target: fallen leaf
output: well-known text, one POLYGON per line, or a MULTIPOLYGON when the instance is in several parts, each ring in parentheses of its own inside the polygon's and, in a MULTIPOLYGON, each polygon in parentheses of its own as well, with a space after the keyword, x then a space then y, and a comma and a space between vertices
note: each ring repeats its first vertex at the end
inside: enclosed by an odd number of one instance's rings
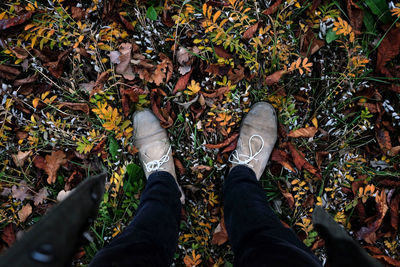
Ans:
POLYGON ((297 150, 292 143, 288 142, 287 145, 291 154, 295 165, 298 170, 300 171, 304 168, 305 169, 309 172, 315 176, 319 179, 323 179, 321 175, 316 168, 309 163, 299 151, 297 151, 297 150))
POLYGON ((30 199, 31 197, 31 195, 29 193, 29 189, 27 186, 27 184, 25 180, 21 181, 18 187, 15 185, 12 186, 12 197, 16 200, 24 201, 26 199, 30 199))
POLYGON ((26 49, 25 49, 21 47, 16 47, 18 46, 15 47, 11 49, 10 49, 18 59, 26 59, 29 55, 29 54, 26 49))
POLYGON ((400 267, 400 261, 394 259, 388 256, 384 255, 373 255, 374 258, 378 259, 382 259, 387 263, 391 265, 396 267, 400 267))
POLYGON ((42 187, 44 188, 41 188, 37 194, 36 193, 34 197, 33 198, 35 207, 36 206, 39 206, 37 205, 42 204, 45 199, 48 195, 48 192, 46 187, 42 187))
POLYGON ((74 6, 71 7, 72 18, 77 20, 81 20, 81 19, 85 18, 86 14, 86 12, 82 9, 78 7, 74 6))
POLYGON ((119 59, 120 63, 117 65, 116 69, 116 73, 121 74, 122 74, 125 79, 129 80, 133 80, 135 77, 131 64, 132 54, 131 56, 132 50, 132 44, 130 43, 123 43, 120 45, 119 52, 120 54, 119 59))
POLYGON ((232 143, 237 137, 238 139, 239 133, 233 133, 232 135, 222 142, 218 144, 205 144, 205 147, 208 149, 217 149, 228 146, 231 142, 232 143))
POLYGON ((397 155, 400 151, 400 146, 394 146, 396 147, 392 147, 390 150, 389 155, 393 157, 397 155))
POLYGON ((189 50, 183 47, 180 47, 176 55, 176 58, 179 64, 182 65, 188 65, 190 58, 191 60, 191 54, 190 56, 189 50))
POLYGON ((371 244, 375 243, 377 237, 375 232, 378 230, 382 223, 384 217, 385 217, 386 213, 388 210, 388 206, 386 200, 386 195, 384 190, 380 191, 382 192, 377 192, 375 198, 377 214, 376 220, 368 225, 368 227, 362 227, 356 234, 359 239, 364 239, 367 243, 371 244))
POLYGON ((17 69, 6 65, 0 64, 0 78, 2 78, 10 80, 14 80, 21 72, 17 69))
POLYGON ((228 240, 228 236, 225 225, 224 220, 224 218, 222 218, 220 222, 217 226, 214 231, 212 240, 212 244, 217 245, 221 245, 227 242, 228 240))
POLYGON ((321 0, 313 0, 312 3, 311 11, 313 15, 315 11, 320 4, 321 2, 321 0))
POLYGON ((323 151, 317 151, 316 154, 315 160, 318 168, 321 169, 321 165, 323 161, 324 158, 328 155, 329 155, 329 152, 323 151))
POLYGON ((382 41, 378 48, 376 67, 376 71, 380 73, 384 74, 389 77, 392 77, 392 75, 386 67, 386 63, 391 60, 399 54, 400 50, 400 28, 398 28, 394 27, 388 32, 382 41))
POLYGON ((395 230, 397 233, 399 221, 399 208, 400 198, 400 194, 398 194, 391 200, 390 207, 391 221, 391 225, 395 230))
POLYGON ((265 82, 266 85, 270 86, 277 83, 281 78, 282 76, 283 75, 287 73, 285 70, 279 70, 270 75, 266 77, 265 82))
POLYGON ((294 173, 296 173, 295 169, 292 166, 289 161, 289 157, 287 153, 284 151, 278 149, 274 149, 271 155, 271 160, 274 161, 278 162, 280 164, 285 168, 290 171, 294 173))
POLYGON ((230 69, 228 73, 228 77, 230 81, 231 80, 233 84, 235 84, 237 83, 244 78, 245 78, 244 69, 245 68, 240 65, 235 66, 238 68, 234 69, 230 69))
POLYGON ((185 174, 186 170, 181 161, 175 157, 174 158, 174 162, 175 166, 178 170, 178 171, 181 176, 185 174))
POLYGON ((377 105, 373 103, 357 103, 357 105, 367 108, 370 113, 376 113, 378 112, 377 105))
POLYGON ((278 183, 278 186, 280 191, 285 198, 288 203, 289 207, 292 208, 293 208, 295 203, 294 198, 292 194, 286 191, 281 187, 280 183, 278 183))
POLYGON ((300 54, 305 57, 309 57, 316 53, 317 51, 325 45, 325 41, 319 39, 315 37, 314 33, 310 28, 305 34, 300 37, 300 54))
POLYGON ((125 116, 128 116, 131 108, 131 103, 137 103, 139 100, 139 96, 142 95, 147 95, 149 92, 138 87, 134 86, 132 86, 126 89, 122 84, 120 88, 120 93, 122 97, 122 105, 123 111, 125 116))
POLYGON ((318 130, 316 127, 305 127, 307 128, 302 128, 295 130, 290 131, 288 135, 286 136, 296 138, 302 137, 306 137, 309 138, 314 137, 314 136, 318 130))
POLYGON ((36 74, 26 78, 15 80, 13 84, 14 86, 18 86, 26 84, 29 84, 35 82, 38 78, 39 76, 37 72, 36 74))
POLYGON ((14 225, 11 223, 4 227, 1 238, 8 246, 9 248, 15 242, 16 238, 16 234, 14 229, 14 225))
POLYGON ((175 86, 173 92, 173 94, 177 94, 176 93, 185 89, 186 89, 188 83, 192 72, 192 70, 189 71, 189 72, 179 78, 178 81, 175 86))
POLYGON ((383 151, 385 155, 387 151, 392 149, 392 146, 390 136, 388 131, 381 129, 376 129, 376 135, 375 135, 379 145, 382 151, 383 151))
POLYGON ((221 154, 230 152, 236 149, 238 140, 238 138, 237 138, 230 143, 232 144, 230 144, 222 150, 221 154))
POLYGON ((230 88, 227 86, 223 87, 222 87, 218 89, 214 92, 210 94, 208 93, 202 92, 202 95, 209 98, 216 98, 223 95, 228 92, 229 92, 230 88))
POLYGON ((65 60, 72 50, 72 48, 69 49, 64 51, 59 54, 56 61, 52 61, 44 64, 44 66, 48 67, 49 72, 55 77, 57 78, 61 78, 62 72, 63 74, 65 60))
POLYGON ((204 165, 197 165, 192 167, 191 166, 191 170, 195 172, 200 171, 200 172, 205 171, 211 171, 212 169, 212 167, 204 165))
POLYGON ((23 166, 25 161, 28 157, 30 155, 31 151, 27 151, 23 152, 22 151, 18 151, 18 153, 13 155, 12 156, 14 162, 17 167, 21 167, 23 166))
POLYGON ((18 211, 18 216, 20 220, 20 222, 25 222, 25 221, 32 212, 32 207, 29 203, 27 204, 21 208, 22 209, 18 211))
POLYGON ((259 22, 256 23, 248 28, 243 34, 243 38, 246 39, 251 39, 257 30, 258 28, 259 22))
POLYGON ((89 92, 90 92, 90 98, 95 94, 100 92, 103 90, 105 82, 108 80, 109 76, 109 72, 107 71, 105 71, 98 75, 97 79, 93 86, 89 92))
POLYGON ((9 28, 15 26, 19 25, 25 22, 30 19, 34 12, 28 12, 28 13, 12 18, 4 19, 0 20, 0 30, 4 30, 9 28))
POLYGON ((66 108, 76 111, 81 111, 87 114, 89 114, 90 110, 88 104, 84 103, 66 102, 62 102, 58 104, 58 107, 59 109, 66 108))
POLYGON ((111 63, 116 64, 120 64, 120 60, 119 58, 121 54, 119 51, 111 51, 109 55, 110 61, 111 63))
POLYGON ((276 12, 282 1, 283 0, 278 0, 267 9, 262 12, 262 14, 266 15, 270 15, 276 12))
POLYGON ((119 17, 121 21, 127 30, 132 31, 136 30, 135 29, 133 24, 126 19, 120 14, 119 13, 119 17))
POLYGON ((353 2, 353 0, 347 0, 347 8, 350 20, 350 24, 353 28, 355 33, 357 34, 361 34, 361 30, 363 23, 363 11, 358 5, 353 2))
POLYGON ((218 46, 214 46, 214 50, 216 54, 220 57, 221 57, 225 59, 229 59, 233 57, 230 53, 229 53, 222 47, 218 46))
POLYGON ((57 172, 61 165, 66 163, 67 161, 66 156, 64 152, 60 150, 52 151, 51 155, 46 155, 45 159, 42 158, 44 157, 39 156, 35 157, 34 162, 34 163, 36 167, 44 170, 48 175, 48 176, 47 180, 48 184, 53 184, 56 180, 56 178, 57 172))
MULTIPOLYGON (((170 115, 171 114, 165 114, 165 118, 160 107, 161 103, 159 94, 157 93, 160 92, 163 94, 166 94, 160 89, 153 89, 150 95, 151 107, 154 114, 160 121, 161 126, 164 128, 168 128, 172 126, 174 121, 170 115)), ((171 102, 166 102, 169 103, 171 102)))

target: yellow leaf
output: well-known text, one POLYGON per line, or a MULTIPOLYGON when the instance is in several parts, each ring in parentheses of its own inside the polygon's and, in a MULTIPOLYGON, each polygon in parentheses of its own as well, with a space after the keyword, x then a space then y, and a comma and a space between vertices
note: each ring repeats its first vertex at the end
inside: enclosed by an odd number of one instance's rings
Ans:
POLYGON ((36 25, 33 24, 29 24, 25 26, 24 30, 26 31, 30 29, 36 25))
POLYGON ((207 14, 207 5, 205 4, 204 3, 202 9, 203 7, 203 15, 206 16, 207 14))
POLYGON ((317 128, 318 128, 318 121, 316 117, 315 116, 312 120, 312 124, 317 128))
MULTIPOLYGON (((34 100, 33 98, 32 104, 35 109, 38 105, 40 99, 39 98, 35 98, 34 100)), ((32 118, 33 123, 34 121, 34 119, 32 115, 33 120, 32 118)))
POLYGON ((31 48, 34 48, 35 42, 36 44, 37 36, 34 36, 31 41, 31 48))
POLYGON ((218 19, 222 12, 220 10, 216 12, 213 17, 213 22, 215 23, 217 19, 218 19))

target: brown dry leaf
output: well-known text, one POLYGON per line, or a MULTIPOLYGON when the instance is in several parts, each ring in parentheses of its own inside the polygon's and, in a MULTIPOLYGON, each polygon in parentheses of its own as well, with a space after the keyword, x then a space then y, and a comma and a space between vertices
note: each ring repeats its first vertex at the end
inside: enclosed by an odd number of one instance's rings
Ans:
POLYGON ((4 19, 0 20, 0 31, 3 30, 7 29, 14 26, 19 25, 25 22, 30 19, 34 12, 28 12, 28 13, 12 18, 4 19))
POLYGON ((15 80, 13 84, 14 86, 18 86, 26 84, 29 84, 35 82, 38 78, 39 77, 38 73, 35 74, 29 77, 21 79, 15 80))
POLYGON ((377 113, 378 111, 377 105, 373 103, 357 103, 357 105, 358 105, 369 109, 367 110, 371 113, 377 113))
POLYGON ((200 172, 203 171, 211 171, 212 169, 212 167, 204 165, 196 165, 198 166, 191 167, 191 170, 195 172, 200 171, 200 172))
POLYGON ((48 192, 46 187, 42 187, 44 188, 41 188, 37 194, 36 193, 34 197, 33 198, 35 207, 36 206, 39 206, 37 205, 42 204, 45 199, 48 195, 48 192))
POLYGON ((44 64, 44 66, 48 67, 49 72, 55 77, 57 78, 61 78, 61 76, 63 73, 65 60, 72 50, 72 48, 69 49, 64 51, 59 54, 56 61, 49 62, 44 64))
POLYGON ((387 263, 391 265, 396 267, 400 267, 400 261, 394 259, 388 256, 384 255, 373 255, 373 257, 377 259, 381 259, 385 261, 387 263))
POLYGON ((121 74, 122 74, 125 79, 130 80, 134 80, 135 76, 133 72, 131 64, 132 56, 132 44, 130 43, 122 43, 120 46, 119 50, 120 54, 119 59, 120 63, 117 65, 116 69, 116 73, 121 74))
POLYGON ((244 69, 245 68, 240 65, 235 66, 238 68, 234 69, 230 69, 228 73, 228 77, 232 82, 234 84, 238 83, 239 81, 245 78, 244 69))
POLYGON ((244 33, 243 36, 244 39, 251 39, 257 30, 258 28, 259 22, 256 23, 248 28, 244 33))
POLYGON ((295 203, 294 198, 292 194, 286 191, 281 187, 280 183, 278 183, 278 186, 280 191, 285 198, 288 203, 289 207, 292 208, 293 208, 295 203))
POLYGON ((76 111, 81 111, 87 114, 89 114, 90 110, 88 104, 84 103, 65 102, 61 102, 58 106, 59 109, 66 108, 76 111))
POLYGON ((234 141, 222 150, 221 154, 230 152, 236 149, 237 144, 238 140, 238 139, 237 137, 234 141))
POLYGON ((45 159, 42 158, 44 157, 38 156, 34 159, 34 163, 36 167, 44 170, 48 175, 47 181, 49 184, 53 184, 56 180, 56 178, 57 172, 61 165, 66 163, 67 161, 66 156, 64 152, 60 150, 52 151, 51 155, 46 155, 45 159))
POLYGON ((277 1, 273 4, 267 9, 262 12, 262 14, 266 15, 270 15, 276 12, 278 8, 282 1, 283 0, 275 0, 277 1))
POLYGON ((230 88, 227 85, 226 87, 222 87, 218 89, 214 92, 210 94, 202 92, 202 95, 205 97, 212 98, 216 98, 223 95, 228 92, 230 88))
POLYGON ((240 133, 233 133, 232 135, 222 142, 218 144, 205 144, 205 147, 208 149, 217 149, 228 146, 231 143, 236 139, 238 138, 239 134, 240 133))
POLYGON ((128 116, 130 111, 131 105, 132 107, 131 103, 137 103, 139 100, 139 95, 145 95, 149 93, 147 90, 144 90, 139 88, 135 86, 130 87, 126 89, 125 88, 125 87, 121 85, 120 89, 120 93, 122 97, 122 105, 123 111, 125 116, 128 116))
POLYGON ((175 94, 180 91, 186 89, 188 83, 193 70, 192 68, 189 72, 179 78, 178 81, 175 86, 173 92, 173 94, 175 94))
POLYGON ((376 71, 386 75, 386 76, 391 77, 392 77, 392 75, 386 67, 386 63, 391 60, 399 54, 400 50, 400 28, 393 27, 389 32, 384 38, 380 45, 379 46, 377 56, 376 71))
POLYGON ((353 0, 347 0, 347 8, 350 20, 350 24, 353 28, 355 33, 357 34, 361 34, 361 30, 363 23, 363 11, 358 5, 353 2, 353 0))
POLYGON ((154 72, 148 80, 149 82, 153 82, 158 86, 164 83, 164 78, 166 84, 170 79, 172 77, 173 67, 171 60, 165 55, 161 52, 159 55, 162 61, 157 66, 154 72))
POLYGON ((126 19, 120 14, 119 13, 119 17, 121 21, 127 30, 132 31, 136 30, 135 29, 131 22, 130 22, 126 19))
POLYGON ((212 244, 217 245, 221 245, 228 241, 228 236, 225 225, 224 220, 224 218, 222 218, 220 222, 217 226, 214 231, 212 240, 212 244))
POLYGON ((0 64, 0 78, 2 78, 10 80, 14 80, 21 72, 17 69, 6 65, 0 64))
POLYGON ((321 175, 316 168, 309 163, 299 151, 297 151, 297 150, 292 143, 288 142, 287 145, 291 154, 295 165, 298 170, 301 171, 303 168, 309 172, 314 175, 319 179, 323 179, 321 175))
POLYGON ((271 155, 271 160, 274 161, 278 162, 280 164, 285 168, 290 171, 296 173, 295 169, 293 167, 290 163, 288 158, 288 154, 284 151, 278 149, 274 149, 271 155))
POLYGON ((300 54, 305 57, 309 57, 315 53, 321 48, 325 45, 325 41, 319 39, 315 37, 314 33, 310 28, 305 34, 301 36, 300 41, 300 54))
MULTIPOLYGON (((153 89, 150 95, 151 107, 154 114, 160 121, 161 126, 164 128, 168 128, 172 126, 173 124, 173 120, 170 115, 172 115, 170 113, 164 114, 163 113, 161 107, 161 102, 159 92, 161 95, 165 95, 165 91, 164 93, 161 89, 153 89)), ((166 102, 169 103, 171 102, 166 102)))
POLYGON ((371 244, 375 243, 377 237, 375 232, 379 229, 385 216, 387 211, 388 211, 388 207, 386 199, 386 195, 384 190, 380 191, 382 192, 377 192, 375 198, 376 204, 377 216, 375 221, 368 225, 368 227, 362 227, 356 234, 359 239, 364 239, 367 243, 371 244))
POLYGON ((306 137, 309 138, 314 137, 318 130, 316 127, 305 127, 307 128, 302 128, 295 130, 290 131, 288 135, 286 136, 296 138, 302 137, 306 137))
POLYGON ((388 131, 381 129, 377 129, 376 132, 376 138, 381 149, 384 153, 385 155, 387 150, 391 150, 392 146, 390 136, 388 131))
POLYGON ((190 53, 189 53, 188 49, 184 48, 185 47, 180 47, 176 55, 177 60, 180 65, 189 65, 186 63, 188 63, 191 57, 190 53))
POLYGON ((90 98, 95 94, 101 92, 103 89, 105 83, 108 79, 109 77, 109 73, 110 72, 106 71, 98 75, 98 77, 94 85, 90 91, 90 98))
POLYGON ((396 147, 392 147, 390 150, 389 155, 393 157, 397 155, 400 151, 400 146, 394 146, 396 147))
POLYGON ((30 199, 31 197, 31 195, 29 193, 29 189, 27 186, 27 185, 26 181, 21 181, 18 187, 15 185, 12 186, 12 197, 17 200, 23 201, 26 199, 30 199))
POLYGON ((86 12, 82 9, 78 7, 74 6, 71 7, 72 18, 77 20, 81 20, 81 19, 85 18, 86 14, 86 12))
POLYGON ((10 248, 13 243, 14 243, 16 239, 16 235, 13 224, 11 223, 4 227, 1 238, 10 248))
POLYGON ((227 52, 224 48, 219 46, 215 46, 214 49, 215 53, 220 57, 221 57, 225 59, 229 59, 233 57, 230 53, 227 52))
POLYGON ((30 54, 26 51, 27 50, 21 47, 15 47, 11 49, 10 49, 14 54, 17 58, 22 59, 26 59, 29 55, 30 54))
POLYGON ((399 221, 399 208, 400 198, 400 194, 398 194, 391 200, 390 207, 391 221, 391 225, 395 230, 397 233, 399 221))
POLYGON ((285 70, 279 70, 270 75, 266 77, 265 82, 266 85, 270 86, 277 83, 281 78, 282 76, 283 75, 287 73, 285 70))
POLYGON ((185 174, 186 171, 185 168, 180 160, 175 157, 174 158, 174 162, 175 166, 178 170, 178 171, 181 176, 185 174))
POLYGON ((20 220, 20 222, 25 222, 25 221, 32 212, 32 207, 29 203, 27 204, 21 208, 22 209, 18 211, 18 216, 20 220))
POLYGON ((27 151, 23 152, 22 151, 18 151, 18 153, 13 155, 12 156, 14 162, 17 167, 21 167, 23 166, 25 161, 31 153, 31 151, 27 151))
POLYGON ((324 158, 328 155, 329 155, 329 152, 325 151, 317 151, 316 154, 315 160, 318 168, 321 169, 321 165, 323 161, 324 158))

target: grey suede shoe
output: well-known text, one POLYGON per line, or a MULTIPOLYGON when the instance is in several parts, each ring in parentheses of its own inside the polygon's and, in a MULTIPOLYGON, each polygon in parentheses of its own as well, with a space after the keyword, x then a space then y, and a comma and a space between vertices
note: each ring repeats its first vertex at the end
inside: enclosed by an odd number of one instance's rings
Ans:
MULTIPOLYGON (((169 173, 174 177, 177 183, 174 163, 172 155, 172 151, 167 132, 164 128, 162 128, 158 119, 151 110, 145 108, 144 110, 135 112, 133 116, 134 138, 134 144, 139 151, 139 157, 147 179, 152 173, 159 171, 165 171, 169 173)), ((184 203, 184 195, 178 183, 177 184, 182 195, 181 202, 184 203)))
POLYGON ((277 120, 275 110, 269 103, 263 102, 259 102, 254 104, 249 112, 243 120, 240 129, 240 134, 236 149, 230 156, 229 160, 232 164, 232 168, 238 165, 244 165, 252 169, 255 173, 258 180, 259 180, 266 166, 271 153, 277 139, 277 120))

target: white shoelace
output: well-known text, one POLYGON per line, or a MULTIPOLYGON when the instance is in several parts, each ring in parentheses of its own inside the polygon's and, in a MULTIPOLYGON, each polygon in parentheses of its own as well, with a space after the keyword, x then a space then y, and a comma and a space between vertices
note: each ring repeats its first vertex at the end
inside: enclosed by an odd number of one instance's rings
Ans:
POLYGON ((264 142, 263 138, 259 135, 252 135, 249 139, 248 143, 250 152, 250 155, 240 154, 236 151, 238 150, 233 151, 228 160, 232 163, 234 164, 245 165, 250 167, 254 167, 249 163, 253 160, 259 160, 255 158, 262 150, 264 147, 264 142), (253 156, 253 153, 251 143, 254 137, 258 137, 261 141, 262 142, 261 147, 253 156), (239 159, 241 158, 244 158, 244 160, 239 159))
POLYGON ((170 146, 166 154, 162 156, 159 160, 154 160, 147 163, 145 163, 145 165, 147 172, 158 171, 156 170, 162 169, 161 166, 168 161, 169 161, 169 154, 171 150, 171 146, 170 146))

